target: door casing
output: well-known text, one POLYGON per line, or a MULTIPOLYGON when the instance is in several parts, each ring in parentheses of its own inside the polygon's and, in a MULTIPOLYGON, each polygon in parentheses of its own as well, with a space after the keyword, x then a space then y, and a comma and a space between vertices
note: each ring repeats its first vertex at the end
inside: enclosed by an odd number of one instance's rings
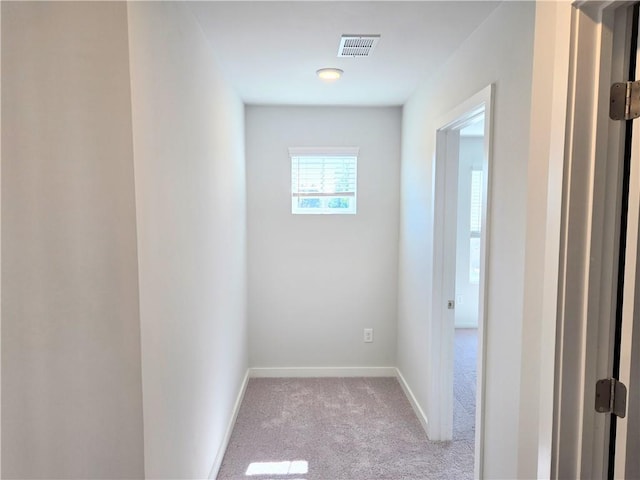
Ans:
POLYGON ((455 235, 458 171, 459 129, 484 114, 484 152, 482 166, 483 176, 480 279, 479 288, 477 380, 476 393, 476 418, 474 478, 482 478, 483 464, 483 450, 482 441, 484 429, 486 314, 489 279, 486 267, 488 263, 489 250, 487 242, 489 237, 490 221, 489 215, 492 131, 492 112, 494 85, 490 85, 460 104, 439 120, 436 135, 436 158, 434 164, 434 237, 433 262, 434 268, 432 318, 430 336, 430 387, 432 394, 432 406, 428 429, 429 437, 433 440, 449 440, 452 436, 453 402, 453 370, 454 310, 447 308, 447 300, 455 298, 455 235))
POLYGON ((609 416, 595 413, 594 403, 596 380, 610 377, 614 328, 620 208, 621 169, 624 123, 609 121, 609 90, 612 83, 625 80, 629 52, 626 46, 628 19, 626 12, 629 2, 578 2, 572 7, 571 34, 572 45, 569 63, 569 85, 567 110, 558 288, 558 299, 552 446, 550 478, 606 478, 607 464, 609 416))

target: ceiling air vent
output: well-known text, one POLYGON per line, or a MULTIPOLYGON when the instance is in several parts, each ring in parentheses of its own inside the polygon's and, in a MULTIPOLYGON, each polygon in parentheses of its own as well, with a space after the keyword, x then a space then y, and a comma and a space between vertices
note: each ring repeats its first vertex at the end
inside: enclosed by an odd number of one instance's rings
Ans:
POLYGON ((342 35, 338 52, 338 57, 366 57, 370 56, 373 50, 380 39, 380 35, 342 35))

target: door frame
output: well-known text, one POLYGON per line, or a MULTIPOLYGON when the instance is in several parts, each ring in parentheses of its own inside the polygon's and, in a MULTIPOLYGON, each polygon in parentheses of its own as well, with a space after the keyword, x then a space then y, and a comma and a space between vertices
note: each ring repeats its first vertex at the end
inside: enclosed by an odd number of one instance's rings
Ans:
MULTIPOLYGON (((638 374, 637 364, 640 359, 640 277, 638 258, 640 243, 640 163, 640 121, 618 122, 624 125, 626 132, 631 135, 631 143, 625 138, 624 156, 629 158, 628 173, 626 216, 626 230, 624 258, 623 286, 622 297, 618 296, 618 311, 621 323, 616 326, 616 336, 619 332, 618 369, 613 371, 613 376, 626 384, 628 391, 626 417, 615 419, 615 430, 611 427, 615 435, 615 461, 609 465, 609 474, 617 478, 637 478, 640 474, 640 464, 635 454, 627 455, 628 447, 633 453, 638 449, 637 429, 640 428, 637 408, 639 390, 635 380, 638 374)), ((633 28, 637 29, 635 41, 628 41, 629 37, 625 37, 625 47, 629 50, 626 57, 627 63, 634 62, 628 69, 626 64, 625 69, 628 75, 621 80, 639 80, 638 71, 640 67, 640 47, 637 40, 638 17, 636 9, 631 14, 631 8, 627 8, 622 16, 625 20, 630 19, 620 30, 619 35, 626 34, 633 28)))
POLYGON ((627 406, 627 414, 625 418, 616 420, 615 464, 609 467, 615 478, 637 478, 640 474, 638 470, 637 451, 638 443, 637 434, 639 426, 637 408, 639 387, 635 385, 638 374, 638 363, 640 356, 640 265, 638 258, 640 251, 640 173, 640 140, 640 123, 637 119, 633 124, 629 180, 625 263, 622 308, 622 317, 620 351, 620 364, 617 378, 628 387, 627 406), (630 455, 628 452, 628 442, 632 442, 630 455))
POLYGON ((559 265, 553 425, 550 473, 550 478, 606 478, 607 464, 609 419, 607 415, 596 414, 594 406, 596 380, 610 377, 615 309, 620 208, 619 195, 624 123, 609 121, 609 90, 612 83, 626 80, 625 63, 629 53, 625 43, 628 20, 625 12, 632 2, 584 1, 574 3, 571 13, 571 54, 568 62, 569 72, 559 265))
POLYGON ((480 279, 479 284, 477 381, 476 390, 476 417, 474 478, 482 478, 483 464, 483 449, 485 382, 485 359, 487 302, 489 283, 487 268, 490 249, 488 244, 490 224, 489 216, 492 139, 492 111, 495 86, 491 84, 463 102, 439 119, 436 134, 436 146, 434 168, 434 206, 433 293, 430 359, 430 386, 433 393, 434 403, 429 423, 429 438, 433 440, 450 440, 452 435, 453 395, 454 310, 447 309, 447 299, 455 299, 453 288, 455 281, 455 247, 445 248, 455 244, 455 222, 447 222, 447 212, 457 212, 456 206, 457 200, 459 130, 484 113, 484 149, 482 165, 483 176, 480 279))

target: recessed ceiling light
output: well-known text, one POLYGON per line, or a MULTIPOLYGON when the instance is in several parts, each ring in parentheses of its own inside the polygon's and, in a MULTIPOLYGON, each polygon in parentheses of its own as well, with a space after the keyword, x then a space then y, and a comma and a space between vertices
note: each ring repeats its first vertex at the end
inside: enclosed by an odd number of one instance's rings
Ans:
POLYGON ((319 78, 323 80, 333 81, 338 79, 343 75, 343 70, 336 68, 323 68, 316 71, 319 78))

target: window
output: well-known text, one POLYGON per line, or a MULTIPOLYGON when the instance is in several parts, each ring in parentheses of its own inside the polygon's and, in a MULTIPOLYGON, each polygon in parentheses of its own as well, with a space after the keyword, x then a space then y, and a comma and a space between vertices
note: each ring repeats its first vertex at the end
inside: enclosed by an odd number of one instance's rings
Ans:
POLYGON ((357 158, 359 148, 353 147, 314 148, 297 147, 288 149, 291 160, 292 214, 356 214, 357 158))
POLYGON ((472 284, 479 284, 480 270, 480 241, 482 217, 482 170, 471 170, 471 189, 470 222, 470 235, 469 244, 470 250, 469 281, 472 284))

